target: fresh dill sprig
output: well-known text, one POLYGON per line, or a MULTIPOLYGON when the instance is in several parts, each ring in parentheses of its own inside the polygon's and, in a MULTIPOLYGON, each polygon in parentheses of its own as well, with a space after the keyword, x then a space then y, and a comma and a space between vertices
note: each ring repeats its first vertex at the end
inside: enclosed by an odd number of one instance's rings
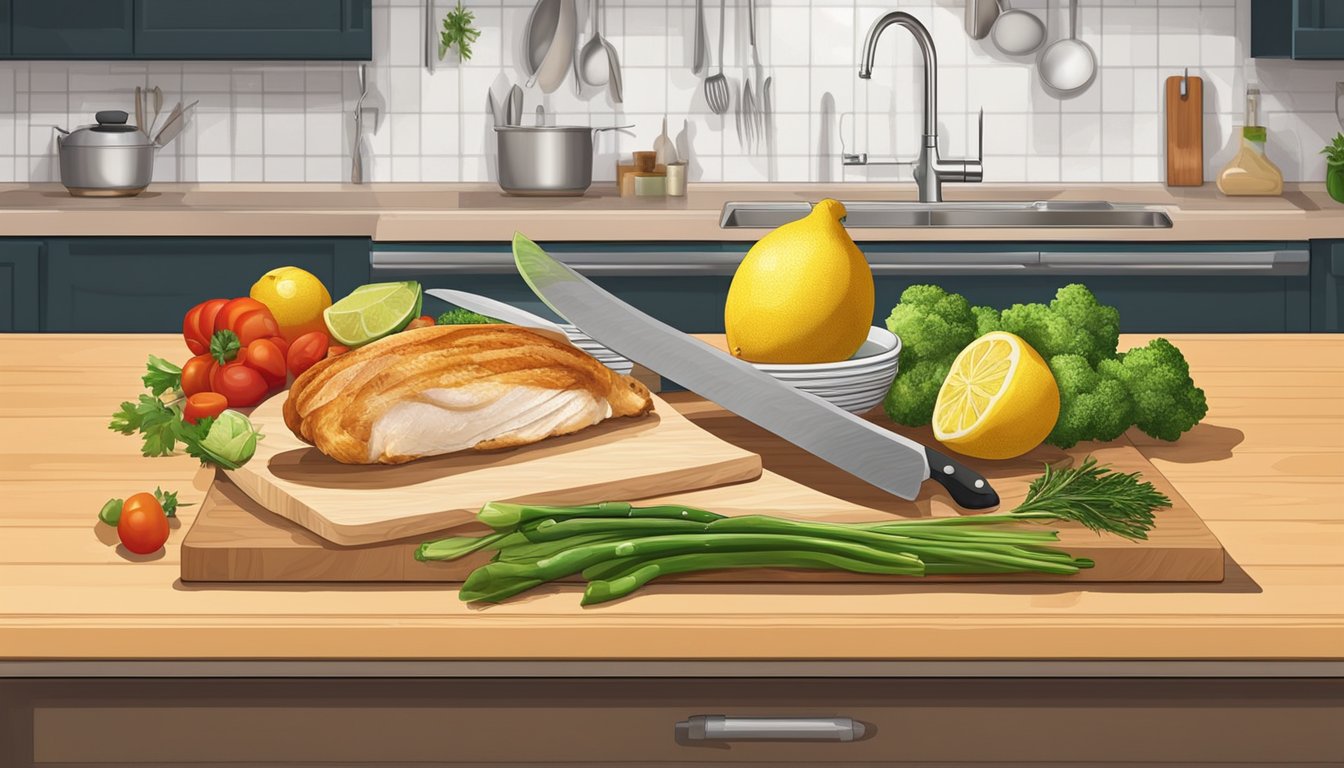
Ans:
POLYGON ((1015 517, 1037 519, 1056 519, 1076 522, 1094 531, 1112 533, 1131 539, 1147 539, 1147 533, 1153 526, 1155 510, 1172 506, 1166 495, 1156 490, 1150 482, 1140 480, 1138 473, 1120 473, 1099 465, 1094 457, 1088 456, 1079 467, 1057 469, 1047 464, 1043 475, 1032 481, 1025 500, 1009 513, 1015 517))

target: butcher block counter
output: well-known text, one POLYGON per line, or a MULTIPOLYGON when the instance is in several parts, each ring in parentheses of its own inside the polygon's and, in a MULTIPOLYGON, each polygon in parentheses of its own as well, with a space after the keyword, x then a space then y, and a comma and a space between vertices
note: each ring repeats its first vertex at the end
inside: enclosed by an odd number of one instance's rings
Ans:
MULTIPOLYGON (((183 507, 165 551, 145 559, 126 554, 95 515, 104 501, 161 486, 198 505, 210 480, 189 457, 143 458, 137 440, 109 431, 106 422, 121 400, 135 398, 147 354, 182 358, 181 338, 173 336, 2 335, 0 343, 0 477, 6 490, 0 509, 0 658, 7 662, 99 660, 365 660, 663 662, 879 661, 884 662, 1215 661, 1340 662, 1344 651, 1344 337, 1316 335, 1173 335, 1210 403, 1207 419, 1174 445, 1132 433, 1131 438, 1217 536, 1227 553, 1224 582, 1205 584, 933 584, 651 585, 627 601, 583 609, 573 588, 544 589, 509 603, 484 609, 461 604, 451 586, 198 585, 179 581, 179 547, 198 507, 183 507)), ((674 407, 702 422, 718 408, 686 393, 667 394, 674 407)), ((1121 349, 1146 342, 1148 336, 1123 336, 1121 349)))
MULTIPOLYGON (((200 506, 183 507, 165 550, 145 558, 127 554, 95 514, 105 500, 160 486, 199 505, 210 478, 187 457, 142 458, 136 440, 107 430, 110 412, 140 391, 145 355, 183 356, 178 336, 0 335, 0 766, 223 765, 684 766, 1036 766, 1043 765, 1324 766, 1344 763, 1344 482, 1344 336, 1174 336, 1211 405, 1206 420, 1174 445, 1129 435, 1177 494, 1201 516, 1226 551, 1222 583, 652 584, 626 600, 584 609, 575 586, 552 587, 488 609, 465 606, 451 585, 193 584, 179 579, 183 540, 200 506), (838 718, 854 741, 696 741, 695 717, 765 717, 794 735, 818 717, 838 718)), ((687 393, 669 393, 671 405, 708 430, 731 430, 740 420, 687 393)), ((1147 341, 1130 334, 1121 348, 1147 341)))

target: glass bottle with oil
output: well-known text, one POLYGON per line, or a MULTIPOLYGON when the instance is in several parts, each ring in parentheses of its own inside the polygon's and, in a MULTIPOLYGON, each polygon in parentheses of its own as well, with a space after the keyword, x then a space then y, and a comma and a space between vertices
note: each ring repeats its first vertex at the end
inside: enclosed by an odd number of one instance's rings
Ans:
POLYGON ((1252 87, 1247 90, 1246 116, 1238 152, 1217 178, 1218 190, 1227 195, 1254 195, 1273 196, 1282 194, 1283 178, 1281 170, 1266 156, 1267 129, 1259 124, 1258 116, 1259 88, 1252 87))

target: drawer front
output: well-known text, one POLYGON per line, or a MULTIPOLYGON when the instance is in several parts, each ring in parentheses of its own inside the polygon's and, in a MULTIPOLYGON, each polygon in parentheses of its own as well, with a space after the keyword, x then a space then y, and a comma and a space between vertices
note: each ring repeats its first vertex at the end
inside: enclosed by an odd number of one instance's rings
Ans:
POLYGON ((73 59, 126 58, 133 54, 132 0, 13 0, 12 24, 13 55, 17 58, 38 59, 73 59))
POLYGON ((437 765, 555 764, 812 765, 961 765, 1125 763, 1276 765, 1327 763, 1340 757, 1337 726, 1344 714, 1344 681, 1204 680, 815 680, 544 680, 499 679, 246 681, 208 680, 32 682, 25 700, 15 702, 16 721, 31 725, 30 749, 36 765, 231 763, 374 765, 429 763, 437 765), (676 723, 701 714, 777 717, 851 717, 866 724, 865 736, 853 742, 766 741, 689 742, 676 736, 676 723), (145 735, 144 723, 154 723, 152 738, 145 735))
POLYGON ((45 275, 44 330, 59 332, 179 332, 184 311, 207 298, 247 296, 253 283, 271 269, 292 264, 315 274, 337 298, 368 279, 368 242, 360 239, 238 239, 130 238, 125 239, 70 239, 49 241, 45 275))
POLYGON ((372 55, 371 0, 234 0, 135 0, 135 53, 140 58, 306 59, 368 60, 372 55))

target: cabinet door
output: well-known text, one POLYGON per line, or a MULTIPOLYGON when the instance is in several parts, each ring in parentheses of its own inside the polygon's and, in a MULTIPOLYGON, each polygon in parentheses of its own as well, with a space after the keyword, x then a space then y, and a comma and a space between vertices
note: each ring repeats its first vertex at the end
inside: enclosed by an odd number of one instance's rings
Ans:
POLYGON ((39 330, 39 262, 43 243, 36 241, 2 241, 0 245, 0 332, 34 332, 39 330))
POLYGON ((13 57, 28 59, 63 59, 128 58, 132 53, 131 0, 13 0, 12 25, 13 57))
POLYGON ((1344 3, 1337 0, 1297 0, 1293 58, 1298 59, 1344 59, 1344 3))
POLYGON ((180 332, 182 314, 193 305, 208 298, 247 296, 253 283, 267 271, 282 266, 296 266, 315 274, 337 299, 367 280, 369 243, 363 239, 150 238, 80 239, 49 240, 45 275, 44 330, 62 332, 180 332))
POLYGON ((323 59, 368 60, 372 53, 371 0, 228 0, 135 0, 135 52, 137 58, 230 59, 323 59))
POLYGON ((1344 331, 1344 241, 1319 241, 1313 243, 1311 277, 1311 331, 1339 332, 1344 331))
POLYGON ((0 58, 6 58, 10 56, 12 52, 11 46, 12 32, 12 4, 11 0, 0 0, 0 58))

